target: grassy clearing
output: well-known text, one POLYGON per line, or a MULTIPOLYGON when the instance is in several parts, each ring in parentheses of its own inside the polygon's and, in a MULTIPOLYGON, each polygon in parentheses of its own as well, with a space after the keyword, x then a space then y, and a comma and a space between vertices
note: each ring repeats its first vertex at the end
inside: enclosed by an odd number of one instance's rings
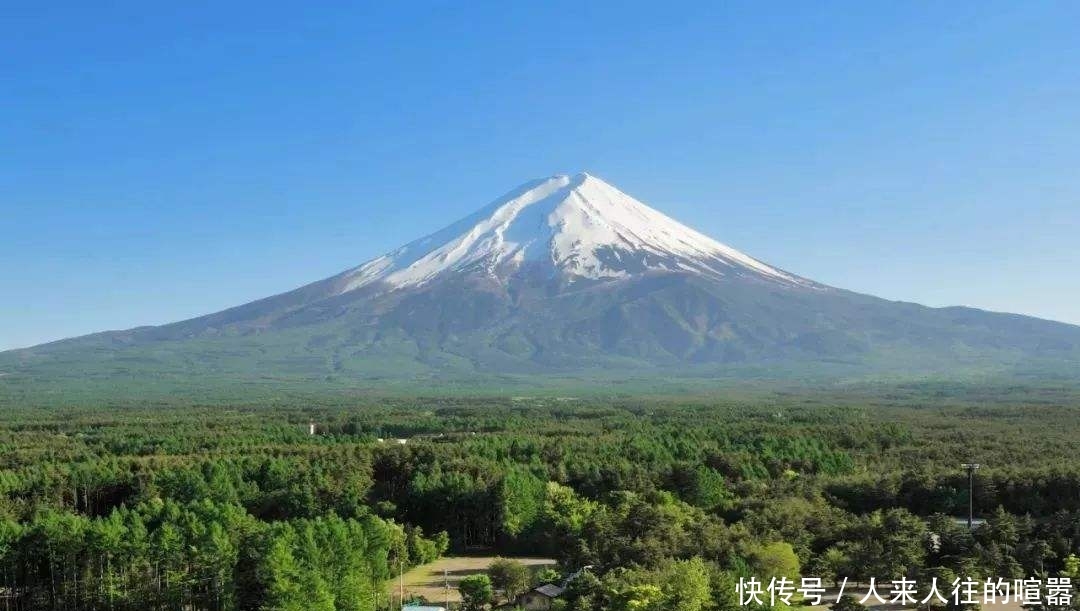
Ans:
MULTIPOLYGON (((441 603, 447 601, 454 603, 461 601, 457 588, 458 582, 465 576, 484 572, 497 556, 453 556, 441 558, 432 563, 413 568, 404 574, 402 579, 405 598, 420 596, 433 603, 441 603), (449 584, 448 591, 445 584, 449 584)), ((554 567, 555 563, 554 559, 514 557, 535 572, 546 567, 554 567)), ((386 585, 394 600, 399 598, 399 583, 396 579, 386 585)))

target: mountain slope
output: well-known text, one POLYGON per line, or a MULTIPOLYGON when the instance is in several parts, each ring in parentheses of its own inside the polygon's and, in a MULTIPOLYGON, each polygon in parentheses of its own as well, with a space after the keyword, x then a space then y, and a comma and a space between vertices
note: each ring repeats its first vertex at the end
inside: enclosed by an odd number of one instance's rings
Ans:
POLYGON ((191 376, 312 381, 403 379, 434 376, 447 380, 497 374, 592 374, 603 371, 636 376, 819 377, 998 374, 1036 371, 1080 378, 1080 327, 1020 316, 960 308, 935 309, 880 299, 822 285, 759 261, 680 224, 591 175, 581 174, 532 181, 449 227, 340 274, 291 291, 214 314, 169 325, 103 333, 0 354, 0 380, 153 378, 196 379, 191 376))

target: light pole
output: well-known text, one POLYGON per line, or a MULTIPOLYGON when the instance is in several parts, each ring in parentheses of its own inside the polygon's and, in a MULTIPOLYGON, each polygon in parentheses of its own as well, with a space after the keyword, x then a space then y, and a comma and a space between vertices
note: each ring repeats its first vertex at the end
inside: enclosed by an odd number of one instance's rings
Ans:
POLYGON ((964 463, 960 466, 967 471, 969 482, 969 511, 967 523, 969 531, 972 529, 973 523, 973 500, 974 478, 975 471, 979 469, 981 465, 978 463, 964 463))

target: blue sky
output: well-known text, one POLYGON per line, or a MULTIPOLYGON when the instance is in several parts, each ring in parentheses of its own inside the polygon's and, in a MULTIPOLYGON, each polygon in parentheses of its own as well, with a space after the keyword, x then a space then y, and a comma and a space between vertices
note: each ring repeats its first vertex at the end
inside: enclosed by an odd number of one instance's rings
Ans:
POLYGON ((776 266, 843 288, 934 305, 961 304, 1080 322, 1080 2, 603 3, 374 3, 344 8, 274 3, 6 3, 0 31, 0 350, 100 330, 168 322, 232 306, 339 272, 461 217, 529 178, 587 170, 685 223, 776 266))

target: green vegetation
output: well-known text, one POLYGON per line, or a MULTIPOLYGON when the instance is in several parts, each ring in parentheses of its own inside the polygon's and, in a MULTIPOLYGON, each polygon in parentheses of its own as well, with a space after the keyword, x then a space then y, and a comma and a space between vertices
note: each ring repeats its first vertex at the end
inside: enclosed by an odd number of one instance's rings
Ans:
POLYGON ((290 398, 262 405, 237 404, 7 408, 0 415, 0 603, 13 610, 366 610, 391 608, 393 578, 409 567, 430 562, 449 550, 556 557, 559 571, 536 575, 512 559, 500 559, 484 574, 458 582, 466 607, 479 609, 511 599, 541 582, 559 582, 583 568, 556 604, 577 611, 645 610, 732 611, 739 606, 734 587, 740 577, 822 577, 824 581, 970 576, 974 578, 1077 574, 1080 550, 1080 408, 1068 394, 1033 395, 1023 404, 1003 392, 996 404, 982 404, 922 387, 895 393, 795 394, 722 399, 676 399, 290 398), (967 515, 967 480, 958 463, 981 461, 973 501, 985 523, 971 531, 950 516, 967 515))
POLYGON ((512 559, 498 558, 490 565, 487 572, 493 587, 499 590, 505 600, 510 601, 515 599, 530 586, 531 576, 528 568, 521 562, 512 559))
POLYGON ((482 574, 478 574, 468 576, 462 579, 459 585, 459 589, 462 598, 465 611, 479 611, 493 600, 494 593, 492 581, 488 575, 482 574))

